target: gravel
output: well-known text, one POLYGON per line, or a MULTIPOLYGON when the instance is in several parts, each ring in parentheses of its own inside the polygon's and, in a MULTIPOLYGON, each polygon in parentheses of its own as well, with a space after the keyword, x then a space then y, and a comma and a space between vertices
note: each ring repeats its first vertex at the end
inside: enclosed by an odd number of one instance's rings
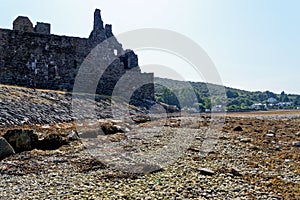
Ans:
MULTIPOLYGON (((171 154, 165 156, 174 161, 160 169, 153 172, 143 173, 135 173, 131 170, 123 171, 119 168, 111 166, 111 160, 101 160, 95 159, 80 141, 76 141, 57 150, 51 151, 35 150, 14 155, 0 161, 0 191, 2 199, 299 199, 300 175, 298 147, 294 147, 289 141, 294 139, 299 120, 294 118, 287 127, 284 121, 276 119, 262 121, 248 118, 229 118, 222 131, 222 135, 213 149, 206 157, 201 156, 201 152, 188 148, 174 159, 171 154), (281 150, 275 150, 272 143, 262 143, 269 126, 274 123, 279 128, 293 130, 278 138, 277 144, 281 146, 281 150), (236 123, 249 124, 243 126, 243 132, 229 132, 236 123), (241 142, 237 139, 247 137, 253 139, 247 143, 241 142), (257 133, 252 130, 262 125, 263 133, 257 133)), ((134 153, 147 152, 154 152, 169 143, 169 138, 173 137, 171 133, 178 131, 187 134, 191 132, 194 138, 205 138, 205 128, 198 129, 186 127, 165 127, 159 133, 141 135, 137 130, 147 130, 147 124, 133 126, 130 132, 124 134, 128 136, 119 142, 115 142, 121 152, 130 152, 134 153)), ((201 150, 202 140, 195 139, 191 141, 190 146, 198 146, 201 150)), ((103 142, 108 138, 102 138, 103 142)))
MULTIPOLYGON (((0 199, 263 199, 300 199, 300 157, 298 145, 300 128, 299 112, 289 113, 250 113, 228 114, 223 124, 216 126, 211 126, 210 114, 173 116, 169 119, 162 119, 158 116, 151 116, 152 121, 139 124, 120 120, 116 124, 122 128, 123 132, 109 135, 99 135, 94 138, 82 138, 78 141, 75 133, 77 127, 84 131, 90 125, 93 129, 98 123, 89 112, 88 106, 78 118, 91 120, 86 122, 74 123, 74 117, 71 112, 71 97, 63 93, 0 86, 0 134, 11 128, 19 128, 34 129, 41 138, 52 133, 70 135, 72 142, 55 150, 38 150, 26 151, 12 155, 0 161, 0 199), (233 131, 237 126, 239 131, 233 131)), ((112 117, 106 101, 99 101, 96 105, 97 118, 102 119, 101 123, 108 121, 112 117)), ((87 106, 84 101, 78 100, 83 109, 87 106)), ((117 115, 122 116, 122 110, 116 110, 117 115)), ((130 111, 144 113, 138 110, 130 111)))

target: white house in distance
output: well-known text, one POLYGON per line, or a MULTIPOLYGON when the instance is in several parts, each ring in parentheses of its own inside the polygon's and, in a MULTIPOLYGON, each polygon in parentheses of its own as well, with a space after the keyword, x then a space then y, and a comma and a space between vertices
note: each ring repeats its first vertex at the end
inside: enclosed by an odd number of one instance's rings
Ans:
POLYGON ((267 107, 267 105, 265 104, 259 103, 255 103, 257 104, 254 104, 250 107, 253 109, 266 109, 267 107))

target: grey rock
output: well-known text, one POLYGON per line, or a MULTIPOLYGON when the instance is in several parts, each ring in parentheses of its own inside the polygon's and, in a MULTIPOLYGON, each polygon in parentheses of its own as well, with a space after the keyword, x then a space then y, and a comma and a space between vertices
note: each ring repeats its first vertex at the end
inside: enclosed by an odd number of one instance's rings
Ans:
POLYGON ((136 115, 138 116, 134 116, 132 119, 134 122, 139 123, 144 123, 150 121, 151 121, 150 117, 146 115, 136 115))
POLYGON ((197 169, 201 174, 205 175, 209 175, 210 176, 215 174, 216 173, 212 170, 207 168, 199 168, 197 169))
POLYGON ((266 136, 269 137, 273 137, 276 136, 272 133, 267 133, 266 136))
POLYGON ((173 105, 169 105, 161 102, 158 103, 163 107, 164 107, 164 108, 168 113, 172 113, 179 112, 180 111, 178 107, 173 105))
POLYGON ((0 137, 0 160, 4 159, 4 158, 14 154, 15 153, 13 148, 12 147, 5 139, 6 138, 0 137))
POLYGON ((279 151, 281 149, 280 146, 276 145, 274 147, 275 150, 279 151))
POLYGON ((237 169, 239 168, 233 167, 230 169, 230 173, 235 176, 242 176, 241 170, 237 169))
POLYGON ((196 152, 200 152, 202 150, 198 148, 199 147, 193 146, 191 146, 187 149, 190 151, 196 152))
POLYGON ((258 129, 254 129, 254 132, 261 133, 262 133, 262 130, 258 129))
POLYGON ((292 146, 299 147, 300 147, 300 141, 296 141, 292 143, 294 145, 292 146))
POLYGON ((79 137, 82 138, 97 138, 98 135, 101 135, 101 130, 86 130, 88 131, 83 131, 78 133, 79 137))
POLYGON ((77 132, 73 130, 71 131, 70 132, 67 137, 69 139, 67 140, 74 141, 79 140, 79 137, 77 132))
POLYGON ((103 132, 105 132, 103 133, 107 135, 108 134, 123 133, 124 132, 121 126, 117 125, 115 125, 111 122, 105 122, 100 125, 102 129, 103 132))
POLYGON ((250 138, 244 138, 240 139, 240 143, 241 142, 247 143, 252 141, 252 139, 250 138))

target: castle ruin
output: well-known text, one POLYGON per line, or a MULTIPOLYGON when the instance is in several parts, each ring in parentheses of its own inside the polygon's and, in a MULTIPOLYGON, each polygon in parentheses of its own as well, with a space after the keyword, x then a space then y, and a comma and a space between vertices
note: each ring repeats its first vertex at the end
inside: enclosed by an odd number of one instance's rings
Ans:
POLYGON ((13 25, 13 30, 20 31, 28 32, 32 32, 44 34, 50 34, 50 24, 48 23, 37 22, 36 26, 34 28, 33 25, 29 18, 25 16, 19 16, 14 20, 13 25))
MULTIPOLYGON (((107 24, 104 26, 101 16, 100 10, 96 9, 94 15, 94 26, 89 38, 84 38, 54 35, 50 33, 50 24, 38 22, 35 28, 28 17, 19 16, 13 23, 13 30, 7 29, 0 29, 0 83, 4 84, 22 86, 35 88, 68 91, 72 92, 75 79, 80 66, 92 49, 102 42, 113 37, 113 43, 107 48, 113 52, 114 60, 106 70, 104 76, 99 80, 96 93, 110 96, 118 80, 129 70, 135 72, 133 79, 139 79, 149 83, 153 83, 153 73, 142 73, 138 64, 138 56, 131 50, 124 50, 121 45, 114 36, 112 30, 112 26, 107 24)), ((154 88, 153 84, 149 84, 138 91, 139 98, 148 99, 154 99, 154 88)))

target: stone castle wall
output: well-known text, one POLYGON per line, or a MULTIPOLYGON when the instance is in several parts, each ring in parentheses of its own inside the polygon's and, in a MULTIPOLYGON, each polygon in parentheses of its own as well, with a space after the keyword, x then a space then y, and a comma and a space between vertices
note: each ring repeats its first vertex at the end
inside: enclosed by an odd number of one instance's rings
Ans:
MULTIPOLYGON (((57 90, 72 91, 75 79, 80 66, 93 48, 103 41, 113 36, 111 24, 104 27, 101 19, 100 10, 96 10, 94 15, 94 28, 89 38, 83 38, 52 35, 46 33, 49 31, 47 24, 39 23, 41 29, 40 32, 44 32, 45 34, 29 31, 12 30, 4 29, 0 29, 0 83, 5 84, 22 86, 34 88, 51 89, 57 90)), ((106 50, 110 52, 109 56, 113 56, 113 63, 111 63, 100 80, 96 91, 100 94, 111 95, 115 85, 122 76, 128 71, 134 69, 134 73, 132 80, 153 80, 153 73, 141 73, 139 68, 137 55, 132 51, 123 49, 121 44, 113 37, 106 50)), ((143 98, 153 99, 153 86, 150 85, 142 90, 136 92, 143 98)), ((104 54, 98 56, 107 56, 104 54)))

